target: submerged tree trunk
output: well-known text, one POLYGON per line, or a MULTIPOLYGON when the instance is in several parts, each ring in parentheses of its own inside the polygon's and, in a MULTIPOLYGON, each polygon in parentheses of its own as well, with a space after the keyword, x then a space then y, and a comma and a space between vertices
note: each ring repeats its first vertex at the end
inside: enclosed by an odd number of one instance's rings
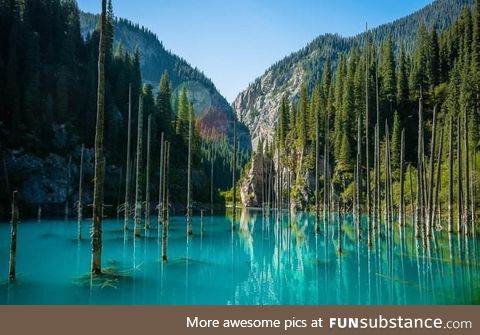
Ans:
POLYGON ((131 167, 131 157, 130 159, 131 151, 131 132, 132 96, 131 83, 129 86, 129 93, 128 114, 127 147, 126 170, 125 190, 124 217, 124 230, 128 230, 128 224, 130 216, 130 189, 131 167))
POLYGON ((324 192, 323 197, 323 217, 324 225, 326 224, 328 216, 328 211, 329 203, 328 199, 329 189, 329 182, 328 178, 329 168, 328 162, 329 150, 329 114, 327 110, 325 121, 325 129, 324 160, 324 166, 323 164, 324 171, 323 176, 324 180, 323 187, 324 192))
POLYGON ((449 129, 449 170, 448 193, 448 232, 451 233, 453 232, 453 163, 454 165, 453 158, 453 116, 450 116, 449 129))
POLYGON ((436 224, 435 223, 435 218, 437 213, 437 209, 439 208, 438 200, 441 187, 441 168, 443 148, 444 131, 443 127, 441 130, 440 139, 440 144, 437 157, 437 170, 436 183, 435 194, 435 198, 433 202, 433 206, 434 206, 432 214, 432 225, 436 224))
POLYGON ((17 226, 19 214, 18 216, 18 210, 16 202, 16 197, 17 191, 14 191, 12 196, 11 211, 11 239, 10 248, 9 271, 9 279, 13 281, 16 277, 16 259, 17 237, 17 226))
POLYGON ((471 190, 472 194, 471 201, 471 219, 472 235, 475 236, 476 234, 476 175, 477 171, 476 160, 477 154, 475 146, 474 145, 473 152, 473 167, 471 183, 472 183, 471 190))
POLYGON ((165 263, 167 261, 168 233, 169 226, 168 217, 168 184, 169 167, 170 151, 170 144, 167 140, 165 143, 164 161, 163 163, 164 171, 163 176, 164 180, 163 185, 163 203, 162 207, 163 213, 163 221, 162 242, 162 259, 165 263))
MULTIPOLYGON (((370 136, 369 103, 369 75, 368 71, 369 63, 368 65, 369 59, 368 54, 369 50, 368 45, 368 32, 365 36, 366 40, 365 47, 366 48, 365 59, 365 123, 365 136, 366 166, 366 208, 367 212, 368 222, 370 222, 371 210, 370 197, 371 199, 370 188, 370 143, 369 145, 370 136)), ((358 185, 361 186, 361 177, 359 172, 357 177, 359 181, 358 185)), ((360 190, 358 202, 361 203, 360 190)), ((361 142, 361 136, 357 141, 361 142)), ((366 26, 366 31, 368 31, 368 26, 366 26)))
POLYGON ((137 132, 137 142, 136 165, 136 176, 135 199, 135 203, 134 226, 134 234, 136 238, 140 236, 142 212, 142 200, 141 183, 142 157, 142 153, 143 149, 142 145, 143 135, 143 98, 140 94, 139 101, 138 121, 137 132))
POLYGON ((192 189, 191 185, 192 179, 191 175, 192 173, 192 144, 193 128, 192 130, 193 117, 194 116, 190 115, 189 124, 189 133, 188 148, 187 183, 187 214, 186 212, 187 220, 187 236, 193 235, 192 226, 192 198, 191 200, 192 193, 192 189))
POLYGON ((91 273, 95 274, 101 274, 102 238, 103 204, 104 171, 105 167, 104 162, 103 144, 104 138, 104 117, 105 95, 105 66, 106 44, 106 0, 102 0, 102 9, 100 29, 99 54, 98 65, 98 81, 97 104, 96 130, 95 137, 95 153, 94 184, 93 207, 92 247, 91 273))
POLYGON ((400 164, 400 189, 399 218, 399 222, 400 226, 404 226, 405 222, 405 193, 404 189, 405 159, 405 129, 402 129, 401 136, 401 141, 400 164))
MULTIPOLYGON (((362 230, 361 223, 361 209, 362 211, 361 204, 361 165, 361 132, 362 134, 361 125, 361 116, 358 117, 357 132, 357 146, 356 165, 356 169, 355 173, 356 177, 355 183, 356 187, 355 186, 356 194, 356 201, 355 201, 357 221, 357 238, 361 239, 362 230)), ((369 191, 367 191, 367 217, 370 222, 370 208, 368 203, 369 201, 369 191)), ((367 189, 369 188, 369 184, 367 181, 367 189)))
MULTIPOLYGON (((210 153, 211 157, 210 158, 211 162, 210 171, 210 215, 213 216, 214 198, 214 193, 213 189, 214 185, 213 180, 214 182, 214 164, 213 145, 210 153)), ((264 201, 263 186, 264 181, 263 180, 263 153, 262 156, 262 202, 264 201)))
POLYGON ((427 209, 428 213, 427 218, 427 229, 426 233, 427 237, 431 237, 432 224, 433 224, 432 220, 433 212, 433 195, 434 173, 434 155, 436 144, 436 105, 433 111, 433 119, 432 134, 430 154, 429 171, 428 176, 429 174, 429 184, 427 196, 427 202, 428 200, 427 209))
POLYGON ((417 199, 416 232, 416 237, 420 239, 425 231, 424 226, 424 191, 423 187, 424 183, 423 174, 424 167, 423 166, 424 157, 423 138, 423 99, 420 95, 419 104, 418 143, 418 154, 417 171, 418 169, 417 178, 417 199))
POLYGON ((320 147, 319 124, 319 117, 318 113, 315 117, 316 123, 315 125, 316 129, 315 152, 315 233, 320 233, 320 226, 319 222, 320 218, 320 209, 319 186, 319 181, 320 165, 319 161, 320 151, 320 147))
POLYGON ((77 214, 77 235, 78 239, 82 238, 81 230, 83 217, 83 203, 82 199, 83 195, 83 171, 84 149, 84 144, 82 144, 81 149, 81 155, 79 173, 79 191, 78 195, 77 214))
POLYGON ((470 160, 469 153, 468 132, 467 115, 467 111, 465 111, 464 120, 464 136, 465 158, 465 200, 464 209, 465 235, 468 235, 469 231, 470 209, 470 160))
POLYGON ((385 119, 385 139, 386 143, 385 148, 385 200, 386 207, 385 210, 386 214, 385 217, 387 225, 387 229, 388 229, 387 233, 390 233, 390 229, 392 221, 392 215, 391 192, 391 182, 390 159, 390 137, 388 123, 385 119))
POLYGON ((415 206, 415 202, 413 188, 413 182, 412 171, 412 167, 409 163, 409 173, 410 191, 410 200, 411 202, 410 206, 412 221, 413 223, 413 218, 416 211, 415 206))
POLYGON ((65 220, 68 220, 69 216, 69 196, 70 190, 71 170, 71 166, 72 156, 70 155, 68 160, 67 169, 66 188, 65 201, 64 208, 64 212, 65 220))
POLYGON ((463 195, 463 189, 462 185, 463 181, 462 174, 462 161, 461 128, 461 120, 459 116, 457 123, 457 169, 458 167, 457 176, 457 188, 458 186, 457 195, 458 221, 457 230, 459 234, 463 231, 462 225, 463 225, 462 221, 463 207, 462 209, 463 195))
POLYGON ((163 215, 163 182, 164 170, 163 165, 164 167, 165 143, 164 138, 164 134, 162 131, 161 136, 160 149, 159 170, 159 188, 158 203, 157 209, 158 211, 157 224, 158 228, 162 223, 163 215))
POLYGON ((148 118, 147 133, 147 148, 146 179, 146 183, 145 190, 146 194, 145 209, 145 229, 150 229, 150 169, 151 161, 150 163, 151 153, 151 120, 152 114, 149 114, 148 118))
POLYGON ((232 229, 236 231, 236 167, 237 145, 236 140, 237 142, 236 121, 235 117, 234 120, 234 129, 233 144, 233 148, 232 169, 232 186, 233 190, 232 201, 232 208, 233 212, 232 229))

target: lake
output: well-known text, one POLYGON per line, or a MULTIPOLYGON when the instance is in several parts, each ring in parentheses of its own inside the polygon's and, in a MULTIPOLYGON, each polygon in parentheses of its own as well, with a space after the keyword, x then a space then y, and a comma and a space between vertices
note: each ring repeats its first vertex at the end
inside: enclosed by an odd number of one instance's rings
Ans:
POLYGON ((288 215, 266 217, 259 211, 243 211, 237 218, 237 229, 232 232, 232 218, 221 216, 193 217, 194 235, 187 239, 185 217, 170 217, 168 246, 168 262, 161 262, 162 243, 155 217, 151 219, 154 229, 142 230, 142 238, 133 238, 133 220, 129 231, 123 232, 123 220, 105 219, 103 226, 103 248, 102 265, 111 275, 91 280, 89 274, 91 251, 89 232, 91 220, 84 220, 82 227, 83 240, 77 240, 77 221, 52 220, 34 221, 22 221, 18 226, 17 265, 17 280, 11 283, 7 282, 10 242, 10 224, 0 224, 0 304, 152 304, 205 305, 366 304, 480 304, 480 258, 479 238, 454 234, 450 235, 444 230, 437 230, 426 249, 409 226, 401 229, 394 222, 392 234, 386 234, 383 226, 381 237, 374 231, 374 245, 369 248, 366 242, 366 218, 362 219, 363 232, 361 241, 357 239, 355 223, 352 216, 334 216, 330 222, 320 222, 321 234, 314 233, 314 217, 306 214, 297 214, 289 220, 288 215), (342 253, 338 252, 338 221, 342 223, 342 253))

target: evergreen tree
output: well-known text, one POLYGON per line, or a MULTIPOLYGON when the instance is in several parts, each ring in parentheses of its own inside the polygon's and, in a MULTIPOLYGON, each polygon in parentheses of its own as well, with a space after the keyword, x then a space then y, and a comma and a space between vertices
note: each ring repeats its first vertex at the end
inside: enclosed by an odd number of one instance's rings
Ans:
POLYGON ((391 119, 393 112, 396 107, 397 84, 395 66, 395 61, 392 38, 390 35, 382 46, 381 50, 379 72, 379 91, 381 104, 380 111, 380 124, 384 124, 385 118, 391 119))
POLYGON ((282 100, 280 108, 280 112, 277 131, 278 132, 279 140, 282 146, 285 144, 285 140, 288 132, 288 127, 289 123, 288 114, 289 113, 288 106, 288 100, 286 95, 282 96, 282 100))
POLYGON ((171 87, 170 80, 167 72, 162 75, 160 82, 159 88, 159 92, 157 96, 156 103, 159 115, 158 126, 159 124, 159 133, 164 132, 168 138, 170 135, 170 129, 172 125, 172 114, 173 114, 171 102, 171 87))
POLYGON ((391 137, 391 163, 393 171, 397 171, 400 167, 400 161, 401 139, 401 122, 397 111, 394 115, 392 134, 391 137))
POLYGON ((403 46, 403 42, 400 48, 398 64, 397 69, 397 82, 396 97, 398 109, 400 111, 403 113, 407 109, 409 98, 408 74, 407 69, 408 64, 407 63, 407 58, 404 45, 403 46))
POLYGON ((432 29, 432 30, 428 47, 428 54, 429 56, 427 64, 427 75, 429 82, 430 86, 435 86, 439 84, 439 80, 440 78, 439 74, 440 68, 440 55, 438 35, 436 29, 432 29))
POLYGON ((180 94, 178 101, 177 109, 176 114, 176 133, 181 136, 184 140, 188 139, 189 116, 190 116, 188 96, 187 95, 187 91, 186 87, 183 87, 180 94))

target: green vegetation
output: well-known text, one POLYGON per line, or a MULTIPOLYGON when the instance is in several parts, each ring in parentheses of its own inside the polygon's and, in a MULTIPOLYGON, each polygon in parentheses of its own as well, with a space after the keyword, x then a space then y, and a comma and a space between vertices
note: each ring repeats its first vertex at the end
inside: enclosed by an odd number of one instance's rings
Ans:
MULTIPOLYGON (((400 181, 403 176, 404 209, 413 212, 415 197, 408 196, 410 186, 417 195, 417 184, 411 185, 409 173, 414 174, 413 181, 417 181, 417 171, 404 166, 418 167, 418 157, 422 157, 425 198, 429 213, 427 217, 435 216, 434 211, 447 211, 448 158, 453 154, 442 148, 448 148, 449 137, 440 135, 449 133, 449 119, 453 117, 455 127, 459 127, 458 137, 454 135, 455 161, 461 160, 461 164, 455 164, 452 178, 464 187, 455 187, 453 198, 463 202, 459 210, 469 217, 469 207, 474 222, 474 210, 478 202, 477 190, 479 177, 477 163, 480 157, 477 153, 479 145, 480 48, 476 42, 480 37, 480 6, 477 0, 473 8, 465 7, 456 21, 442 33, 420 25, 415 42, 408 46, 389 35, 379 46, 369 33, 362 44, 339 56, 337 65, 326 62, 318 81, 310 90, 304 82, 298 96, 283 97, 275 131, 273 147, 279 149, 282 162, 290 172, 295 174, 295 183, 290 192, 283 189, 281 197, 286 193, 294 199, 302 196, 302 190, 308 190, 308 195, 297 201, 297 208, 315 206, 314 199, 326 194, 325 185, 320 186, 321 195, 312 196, 315 188, 304 177, 315 170, 316 137, 320 148, 324 148, 327 135, 332 149, 329 167, 333 189, 333 201, 346 210, 353 209, 356 188, 361 190, 361 207, 366 208, 364 193, 367 187, 372 191, 376 180, 374 164, 379 164, 381 195, 381 207, 387 206, 391 212, 400 209, 400 181), (375 158, 374 130, 378 124, 379 149, 375 158), (423 122, 419 124, 418 98, 422 98, 423 122), (402 134, 405 130, 405 159, 402 164, 402 134), (365 153, 367 133, 369 137, 368 147, 369 161, 367 165, 365 153), (418 148, 419 128, 423 133, 422 147, 418 148), (371 169, 369 182, 365 179, 367 166, 371 169), (315 119, 321 120, 317 135, 315 119), (401 174, 401 164, 408 173, 401 174), (432 113, 436 105, 436 122, 432 113), (328 118, 329 129, 324 128, 328 118), (291 104, 289 116, 286 111, 291 104), (360 166, 359 174, 354 168, 360 166), (356 175, 360 176, 357 186, 356 175)), ((275 156, 276 149, 258 148, 275 156)))
MULTIPOLYGON (((95 139, 99 34, 98 17, 90 21, 97 28, 84 30, 79 23, 81 15, 75 0, 0 1, 0 158, 2 162, 1 185, 5 185, 0 192, 0 216, 7 216, 10 199, 10 190, 19 188, 18 201, 24 215, 34 215, 38 206, 44 205, 44 215, 59 215, 54 199, 48 208, 47 199, 31 199, 32 194, 21 191, 29 184, 48 184, 40 174, 33 182, 30 176, 12 171, 14 158, 22 158, 26 163, 47 160, 54 156, 61 160, 73 155, 72 177, 64 201, 72 207, 78 192, 75 184, 79 172, 81 145, 85 144, 84 180, 93 180, 93 165, 92 150, 95 139)), ((189 87, 181 82, 196 77, 211 90, 215 88, 204 75, 178 60, 189 71, 166 73, 171 65, 165 64, 163 75, 155 79, 160 82, 158 90, 142 81, 142 54, 138 48, 129 53, 130 48, 114 41, 113 29, 123 24, 114 18, 111 1, 107 1, 105 35, 105 64, 103 150, 105 161, 105 183, 103 197, 106 204, 121 204, 120 197, 128 181, 135 186, 135 176, 125 178, 128 131, 129 91, 131 86, 131 148, 136 148, 139 96, 143 101, 143 122, 151 118, 151 180, 159 180, 159 158, 161 133, 171 144, 170 202, 183 206, 186 200, 187 182, 188 119, 194 112, 189 87), (172 90, 172 76, 180 90, 172 90)), ((231 188, 232 141, 227 132, 212 137, 204 136, 205 129, 215 133, 215 126, 206 129, 199 118, 193 130, 192 157, 192 192, 194 201, 210 203, 210 161, 223 174, 214 176, 213 187, 215 192, 231 188)), ((237 174, 250 155, 248 146, 239 149, 237 174)), ((93 184, 86 182, 83 190, 84 206, 92 201, 93 184)), ((150 191, 158 195, 158 183, 153 182, 150 191)), ((39 186, 47 192, 59 193, 57 184, 52 191, 45 186, 39 186)), ((131 159, 129 172, 135 171, 135 162, 131 159)), ((146 173, 138 183, 144 189, 146 173)), ((141 137, 147 144, 146 125, 141 137)), ((146 157, 147 145, 143 145, 141 156, 146 157)), ((174 56, 165 55, 166 62, 174 56)), ((136 191, 131 186, 129 192, 136 191)), ((215 201, 221 198, 215 195, 215 201)))

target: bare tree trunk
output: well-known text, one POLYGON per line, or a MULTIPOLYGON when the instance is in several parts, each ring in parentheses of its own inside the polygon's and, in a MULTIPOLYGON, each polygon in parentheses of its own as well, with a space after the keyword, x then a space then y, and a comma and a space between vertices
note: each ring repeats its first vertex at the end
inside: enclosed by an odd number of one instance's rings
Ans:
MULTIPOLYGON (((356 193, 356 202, 355 207, 356 205, 357 227, 357 234, 359 241, 361 238, 362 229, 361 224, 361 210, 362 212, 361 203, 362 202, 361 195, 361 144, 361 116, 359 116, 357 126, 357 144, 356 167, 356 181, 355 185, 356 193)), ((370 194, 369 189, 367 192, 367 213, 368 221, 370 221, 370 211, 369 200, 370 194)), ((369 183, 367 180, 367 190, 369 187, 369 183)), ((369 176, 368 169, 367 170, 367 176, 369 176)))
POLYGON ((69 196, 70 190, 71 170, 71 166, 72 156, 70 155, 68 160, 67 169, 66 188, 65 200, 64 209, 65 220, 68 220, 69 216, 69 196))
POLYGON ((130 189, 131 167, 131 125, 132 119, 131 121, 132 107, 132 94, 131 83, 129 86, 129 92, 128 115, 128 119, 127 142, 127 146, 126 169, 125 193, 124 214, 124 230, 128 230, 128 224, 130 216, 130 189))
POLYGON ((463 189, 462 185, 463 181, 462 174, 462 151, 461 146, 462 148, 461 141, 461 120, 459 116, 457 123, 457 164, 458 169, 457 176, 457 185, 458 189, 457 192, 458 222, 457 229, 457 233, 461 233, 463 229, 462 228, 463 223, 462 222, 462 218, 463 210, 462 206, 463 198, 463 189))
POLYGON ((163 187, 164 163, 165 147, 164 134, 162 131, 161 136, 160 150, 159 171, 159 187, 158 206, 157 210, 158 210, 157 224, 158 228, 162 223, 163 207, 163 187))
MULTIPOLYGON (((213 216, 214 210, 214 193, 213 188, 214 182, 213 184, 214 176, 214 161, 213 148, 212 146, 210 161, 211 159, 210 174, 210 215, 213 216)), ((263 194, 263 185, 264 181, 263 176, 263 152, 262 154, 262 201, 264 201, 263 194)))
POLYGON ((105 72, 106 38, 105 29, 106 31, 106 0, 102 0, 102 9, 100 29, 99 54, 98 65, 98 82, 97 105, 96 131, 95 136, 95 159, 93 209, 92 244, 92 253, 91 272, 94 274, 101 274, 102 239, 103 203, 103 198, 104 176, 105 172, 103 147, 104 135, 104 117, 105 95, 105 72))
MULTIPOLYGON (((378 158, 376 154, 377 154, 377 125, 375 125, 374 130, 374 146, 373 159, 374 157, 373 166, 374 179, 373 196, 373 215, 372 219, 373 223, 373 229, 377 229, 378 211, 377 196, 377 170, 378 158)), ((368 229, 371 230, 370 226, 368 229)), ((371 225, 370 223, 369 226, 371 225)))
POLYGON ((193 122, 192 115, 190 115, 189 126, 189 133, 188 150, 187 183, 187 215, 186 213, 187 219, 187 236, 193 235, 192 226, 192 211, 191 194, 192 192, 191 185, 192 151, 192 135, 193 137, 192 122, 193 122))
POLYGON ((324 191, 323 198, 323 217, 324 225, 326 224, 328 216, 328 196, 329 192, 328 169, 328 158, 329 154, 328 150, 329 146, 329 114, 327 110, 325 121, 325 132, 324 155, 324 167, 323 165, 324 170, 323 175, 324 179, 324 183, 323 187, 324 191))
POLYGON ((390 233, 390 229, 392 221, 391 217, 392 215, 392 205, 390 201, 391 199, 391 184, 390 161, 390 137, 388 123, 385 119, 385 139, 386 143, 385 148, 385 190, 386 216, 386 220, 388 227, 388 233, 390 233))
POLYGON ((439 195, 441 187, 441 171, 443 147, 444 134, 444 130, 442 127, 440 137, 440 144, 437 157, 437 174, 436 181, 435 198, 433 204, 434 207, 432 213, 432 224, 435 224, 435 216, 439 207, 438 200, 439 202, 439 195))
POLYGON ((369 219, 368 228, 368 246, 373 246, 373 230, 377 228, 378 236, 382 235, 381 234, 381 228, 380 205, 380 160, 379 137, 379 127, 377 122, 374 129, 374 158, 375 188, 374 193, 375 197, 374 212, 374 217, 373 228, 372 223, 369 219))
POLYGON ((137 134, 137 142, 136 165, 136 176, 135 199, 135 204, 134 227, 134 233, 135 237, 139 237, 141 235, 140 231, 141 227, 142 211, 142 199, 141 184, 142 156, 143 146, 142 148, 143 134, 143 98, 140 94, 139 101, 138 123, 137 134))
POLYGON ((412 171, 412 167, 409 163, 409 172, 410 190, 410 198, 411 204, 410 208, 412 216, 412 224, 413 222, 413 218, 416 211, 415 206, 415 202, 413 190, 413 184, 412 171))
POLYGON ((164 158, 165 160, 163 164, 164 168, 164 172, 163 175, 164 179, 163 186, 163 199, 164 203, 162 207, 163 209, 163 220, 162 243, 162 259, 165 263, 167 261, 168 233, 169 226, 168 217, 168 179, 169 169, 170 147, 170 143, 165 141, 165 153, 164 158))
POLYGON ((232 186, 233 190, 232 201, 233 218, 232 223, 232 230, 236 230, 236 167, 237 161, 236 163, 237 149, 237 143, 236 120, 234 116, 234 128, 233 145, 233 149, 232 170, 232 186))
POLYGON ((11 241, 10 248, 9 271, 9 278, 12 282, 16 277, 16 260, 17 238, 17 226, 19 214, 18 209, 16 202, 16 197, 17 191, 14 191, 12 195, 11 214, 11 241))
POLYGON ((420 238, 425 230, 424 227, 424 200, 423 193, 424 195, 423 184, 424 183, 423 174, 424 169, 423 166, 424 157, 423 142, 423 99, 420 95, 419 104, 419 112, 418 147, 417 184, 418 193, 417 196, 417 206, 416 229, 416 237, 420 238))
POLYGON ((471 218, 472 232, 473 236, 476 236, 476 179, 477 169, 476 164, 477 154, 476 149, 474 146, 473 155, 473 166, 472 177, 471 184, 472 182, 471 190, 472 194, 471 201, 471 218))
MULTIPOLYGON (((371 210, 371 205, 370 182, 370 150, 369 146, 370 134, 369 103, 369 75, 368 71, 369 63, 368 65, 369 59, 368 54, 369 52, 368 43, 368 26, 366 26, 366 32, 365 36, 366 40, 365 67, 365 104, 365 133, 366 137, 365 141, 366 161, 366 208, 367 212, 368 222, 370 222, 371 210)), ((361 186, 361 177, 358 173, 359 186, 361 186)), ((357 141, 361 142, 361 136, 357 141)), ((361 203, 361 199, 357 200, 361 203)), ((361 191, 358 193, 361 194, 361 191)))
POLYGON ((320 218, 320 210, 319 187, 319 181, 320 165, 319 161, 320 151, 320 147, 319 124, 319 116, 318 113, 315 117, 316 125, 315 123, 316 129, 315 152, 315 230, 316 234, 320 233, 320 226, 319 222, 320 218))
POLYGON ((147 124, 147 153, 146 180, 145 193, 146 191, 145 212, 145 229, 150 229, 150 176, 151 154, 151 120, 152 114, 149 114, 147 124))
POLYGON ((430 154, 429 174, 428 172, 429 180, 429 184, 427 196, 427 202, 428 200, 427 208, 428 212, 427 219, 427 231, 426 233, 427 237, 431 237, 432 224, 433 208, 433 194, 434 172, 434 155, 436 144, 436 105, 433 111, 433 121, 432 136, 430 154))
POLYGON ((454 198, 453 191, 453 163, 454 165, 453 158, 453 116, 450 116, 449 129, 449 166, 448 197, 448 232, 451 233, 453 232, 453 196, 454 198))
POLYGON ((121 207, 124 205, 120 205, 121 193, 123 178, 123 168, 121 165, 120 169, 118 182, 117 195, 117 207, 116 205, 117 213, 117 220, 119 220, 120 215, 121 211, 121 207))
POLYGON ((470 211, 470 165, 468 133, 467 115, 467 111, 465 111, 464 120, 464 135, 465 157, 465 198, 464 211, 465 231, 465 235, 468 235, 469 231, 469 227, 470 211))
POLYGON ((84 150, 84 144, 82 144, 81 149, 81 155, 79 173, 79 191, 78 195, 77 216, 77 236, 79 240, 82 238, 81 230, 83 217, 83 199, 82 201, 83 193, 82 195, 83 189, 83 172, 84 150))
POLYGON ((404 168, 405 162, 405 131, 406 130, 402 129, 401 136, 400 168, 400 201, 399 208, 400 206, 399 213, 399 222, 400 226, 404 226, 405 224, 405 207, 404 182, 405 166, 404 168))

